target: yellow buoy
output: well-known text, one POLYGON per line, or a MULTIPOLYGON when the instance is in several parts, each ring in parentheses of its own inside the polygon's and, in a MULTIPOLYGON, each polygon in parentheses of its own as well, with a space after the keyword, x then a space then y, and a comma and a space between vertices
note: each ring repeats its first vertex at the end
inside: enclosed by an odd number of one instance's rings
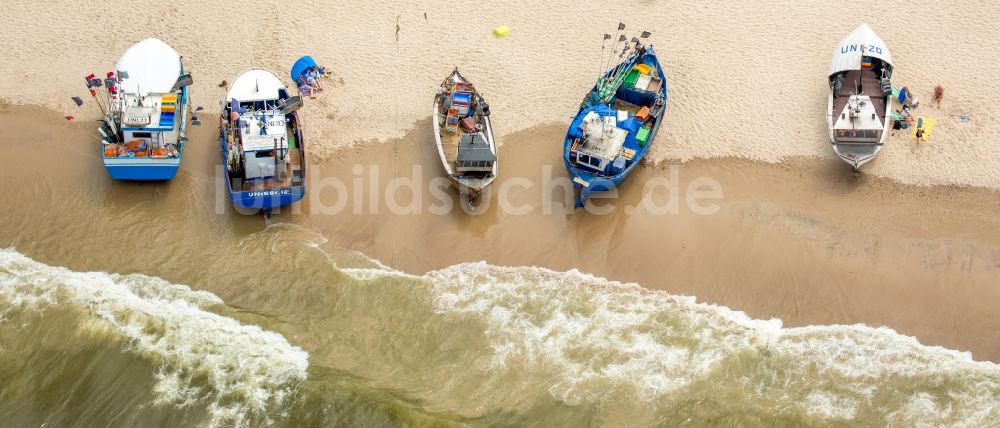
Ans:
POLYGON ((493 34, 497 39, 506 37, 510 34, 512 30, 509 26, 505 25, 496 26, 492 31, 493 34))

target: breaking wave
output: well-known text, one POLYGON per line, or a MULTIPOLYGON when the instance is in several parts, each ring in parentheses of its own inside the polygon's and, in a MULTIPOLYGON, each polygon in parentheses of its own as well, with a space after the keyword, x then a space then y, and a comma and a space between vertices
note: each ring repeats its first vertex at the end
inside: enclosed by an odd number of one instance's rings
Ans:
MULTIPOLYGON (((202 406, 208 413, 207 425, 247 425, 256 420, 266 421, 268 410, 284 404, 307 375, 308 354, 278 334, 208 311, 224 304, 217 296, 141 274, 123 275, 94 272, 77 272, 36 262, 13 250, 3 248, 0 252, 0 325, 15 322, 15 313, 47 312, 70 306, 78 307, 85 315, 80 328, 105 330, 122 339, 123 351, 147 359, 156 366, 153 405, 189 409, 195 406, 202 406)), ((32 322, 44 322, 44 318, 34 317, 32 322)))
MULTIPOLYGON (((74 307, 84 321, 73 321, 89 338, 109 336, 121 352, 149 362, 149 407, 198 414, 203 425, 245 425, 319 426, 350 422, 357 425, 445 425, 464 422, 504 426, 727 426, 826 425, 905 426, 990 426, 1000 418, 1000 365, 974 361, 970 354, 926 345, 890 329, 855 325, 783 327, 780 320, 756 320, 731 309, 572 271, 560 272, 531 267, 495 267, 482 262, 460 264, 418 276, 398 272, 372 261, 353 269, 330 266, 328 276, 317 266, 327 260, 319 248, 311 247, 295 256, 317 269, 301 282, 327 285, 315 288, 299 283, 300 299, 330 299, 314 311, 283 320, 300 340, 310 340, 313 357, 275 333, 237 321, 217 296, 148 276, 76 272, 36 262, 12 250, 0 250, 0 327, 6 332, 54 321, 59 312, 74 307)), ((6 378, 4 352, 0 354, 0 380, 6 378)), ((21 344, 34 347, 40 341, 29 335, 21 344)))
POLYGON ((716 424, 730 422, 750 425, 792 422, 814 424, 841 422, 902 426, 986 426, 1000 421, 1000 365, 973 361, 970 354, 922 344, 891 329, 854 325, 814 326, 784 329, 780 320, 754 320, 741 312, 627 284, 609 281, 573 270, 565 273, 538 268, 508 268, 491 266, 481 262, 454 266, 427 274, 435 312, 481 325, 489 352, 479 363, 480 370, 542 382, 549 396, 569 406, 591 403, 613 404, 636 410, 628 416, 640 424, 685 423, 716 424))

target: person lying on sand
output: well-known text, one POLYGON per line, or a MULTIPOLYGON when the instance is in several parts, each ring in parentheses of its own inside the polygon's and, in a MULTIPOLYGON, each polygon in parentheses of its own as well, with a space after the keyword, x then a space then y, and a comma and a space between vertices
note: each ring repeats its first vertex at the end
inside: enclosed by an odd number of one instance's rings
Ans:
POLYGON ((901 109, 896 109, 894 114, 892 118, 893 120, 893 125, 892 129, 895 130, 905 129, 908 127, 903 117, 901 109))
POLYGON ((306 81, 316 92, 323 91, 323 88, 319 78, 320 75, 318 71, 315 67, 311 67, 306 73, 306 81))
POLYGON ((944 90, 942 85, 938 84, 934 89, 934 95, 932 101, 932 105, 936 105, 939 109, 941 107, 941 103, 943 98, 943 94, 944 90))
POLYGON ((914 126, 914 124, 915 120, 910 111, 909 107, 905 106, 904 106, 901 113, 908 126, 914 126))

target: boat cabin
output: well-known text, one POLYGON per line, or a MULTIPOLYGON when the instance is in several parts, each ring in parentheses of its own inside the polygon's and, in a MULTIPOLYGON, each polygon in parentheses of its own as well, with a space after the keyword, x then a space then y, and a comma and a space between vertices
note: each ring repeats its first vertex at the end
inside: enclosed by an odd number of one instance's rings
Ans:
POLYGON ((286 155, 289 148, 288 129, 284 113, 270 106, 266 106, 263 110, 257 111, 248 110, 240 115, 238 121, 238 131, 239 139, 244 155, 244 163, 245 179, 249 180, 282 177, 286 176, 291 162, 286 155))
POLYGON ((164 157, 177 155, 176 145, 179 131, 176 125, 178 109, 178 96, 174 94, 150 94, 143 96, 136 94, 123 94, 121 121, 122 140, 127 144, 129 150, 136 156, 164 157))
POLYGON ((494 154, 482 133, 464 133, 461 136, 458 148, 457 159, 455 163, 457 172, 464 175, 478 173, 492 173, 494 164, 497 160, 497 156, 494 154))
POLYGON ((584 138, 577 148, 576 159, 578 165, 587 169, 604 172, 615 159, 620 157, 625 144, 628 131, 617 126, 616 116, 600 116, 594 112, 590 112, 584 120, 583 126, 584 138))

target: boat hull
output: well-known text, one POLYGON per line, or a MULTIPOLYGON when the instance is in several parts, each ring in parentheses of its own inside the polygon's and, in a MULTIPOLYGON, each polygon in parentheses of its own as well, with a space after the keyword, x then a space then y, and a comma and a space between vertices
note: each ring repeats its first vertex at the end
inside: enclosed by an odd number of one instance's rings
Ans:
MULTIPOLYGON (((577 166, 571 156, 573 140, 570 135, 572 131, 573 123, 572 121, 564 139, 564 164, 579 196, 576 202, 576 208, 582 207, 592 193, 611 190, 622 184, 641 162, 653 144, 659 129, 665 118, 665 113, 668 102, 668 81, 653 49, 649 47, 644 55, 638 62, 643 62, 642 58, 651 57, 662 84, 658 92, 663 101, 663 117, 659 117, 651 129, 647 142, 636 153, 631 163, 617 175, 602 175, 577 166)), ((584 98, 585 102, 598 90, 597 83, 584 98)), ((577 118, 585 109, 582 104, 580 109, 577 113, 577 118)))
POLYGON ((234 192, 230 190, 229 193, 232 203, 239 208, 252 209, 270 209, 282 206, 290 205, 302 199, 305 195, 306 190, 305 186, 295 186, 290 188, 273 189, 254 191, 244 191, 234 192))
POLYGON ((175 177, 180 165, 180 158, 153 159, 149 158, 104 158, 104 164, 108 172, 113 179, 121 180, 144 181, 155 181, 170 180, 175 177))
POLYGON ((857 171, 864 165, 873 160, 881 150, 883 146, 882 144, 872 143, 868 144, 862 143, 833 143, 833 150, 838 157, 857 171))

